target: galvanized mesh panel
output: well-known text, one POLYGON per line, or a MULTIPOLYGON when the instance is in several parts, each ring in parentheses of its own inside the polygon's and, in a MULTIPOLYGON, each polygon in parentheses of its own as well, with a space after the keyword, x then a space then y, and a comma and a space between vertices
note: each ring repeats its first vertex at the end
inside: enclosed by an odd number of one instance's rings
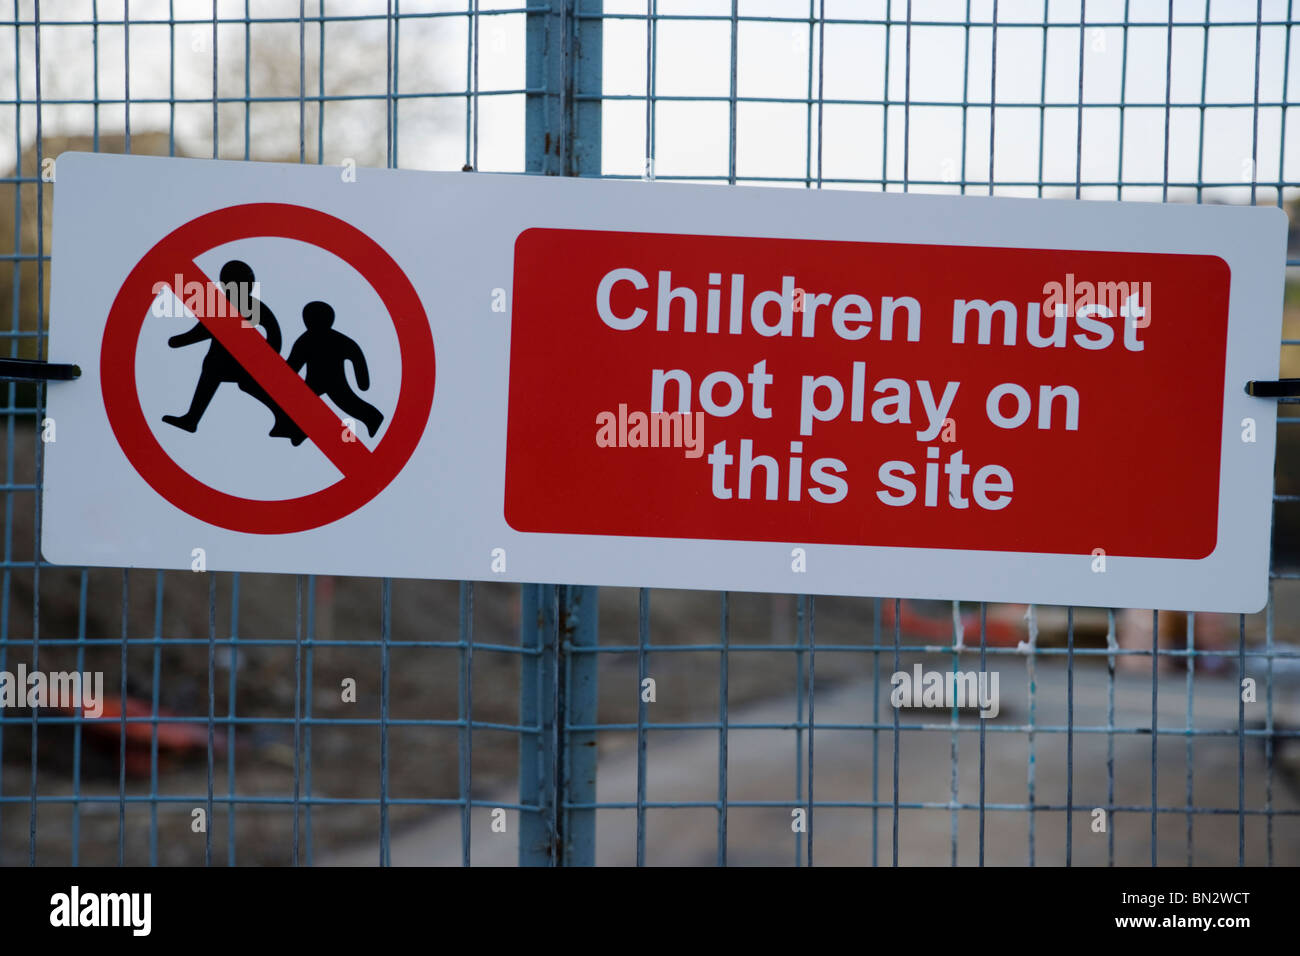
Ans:
MULTIPOLYGON (((121 707, 112 727, 53 711, 0 710, 0 861, 7 863, 503 862, 856 863, 1294 863, 1300 855, 1300 636, 1294 633, 1296 417, 1280 418, 1272 599, 1261 615, 1233 616, 640 590, 595 589, 51 567, 38 560, 44 388, 5 384, 4 556, 0 569, 0 668, 99 670, 121 707), (889 675, 920 662, 926 669, 998 671, 1003 709, 997 718, 891 707, 889 675)), ((68 149, 451 170, 470 169, 781 186, 1195 202, 1290 203, 1297 180, 1290 126, 1293 13, 1291 3, 770 0, 553 0, 548 4, 452 2, 15 2, 0 22, 1 171, 3 347, 10 356, 45 356, 52 158, 68 149)), ((1118 462, 1073 462, 1113 481, 1118 462)), ((1283 346, 1299 345, 1289 294, 1283 346)), ((1296 375, 1290 347, 1282 349, 1282 373, 1296 375)))

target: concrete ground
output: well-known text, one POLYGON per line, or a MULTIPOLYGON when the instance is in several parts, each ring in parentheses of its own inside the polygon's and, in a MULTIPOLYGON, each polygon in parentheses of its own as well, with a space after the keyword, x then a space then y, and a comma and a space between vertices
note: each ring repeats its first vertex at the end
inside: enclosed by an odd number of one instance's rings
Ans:
MULTIPOLYGON (((986 723, 984 861, 990 865, 1025 865, 1032 854, 1036 865, 1065 864, 1067 787, 1066 674, 1063 658, 1037 659, 1033 749, 1034 803, 1055 809, 1023 810, 1029 791, 1029 696, 1025 658, 990 658, 1000 675, 1001 713, 986 723)), ((1075 672, 1072 864, 1127 865, 1151 864, 1151 678, 1129 674, 1115 676, 1114 735, 1107 735, 1108 683, 1104 662, 1079 660, 1075 672), (1108 804, 1107 749, 1113 743, 1114 807, 1103 832, 1094 832, 1092 809, 1108 804)), ((1158 805, 1173 810, 1157 813, 1156 858, 1159 865, 1185 865, 1190 851, 1195 865, 1236 865, 1238 858, 1238 718, 1235 671, 1224 677, 1196 677, 1189 737, 1185 674, 1163 676, 1158 687, 1158 725, 1161 731, 1158 753, 1158 805), (1204 812, 1186 815, 1190 772, 1192 806, 1204 812)), ((893 731, 825 729, 834 724, 871 723, 873 688, 869 681, 820 689, 815 699, 813 857, 816 865, 863 865, 892 863, 893 731), (822 806, 839 802, 874 802, 878 808, 822 806)), ((979 720, 964 713, 954 735, 947 710, 904 710, 900 711, 899 800, 938 805, 900 811, 898 859, 902 865, 947 865, 953 860, 967 866, 979 861, 979 810, 952 810, 952 750, 956 736, 958 804, 979 803, 979 720)), ((794 729, 742 729, 741 724, 790 724, 796 716, 794 697, 731 712, 728 742, 727 863, 788 866, 809 849, 791 829, 798 775, 807 794, 808 734, 803 736, 803 771, 799 773, 794 729), (742 801, 781 801, 780 806, 744 807, 742 801)), ((1264 737, 1244 738, 1245 804, 1249 811, 1273 807, 1271 862, 1295 866, 1300 858, 1300 738, 1273 737, 1273 773, 1267 773, 1264 737)), ((652 731, 647 750, 647 793, 649 801, 718 801, 719 733, 707 731, 652 731)), ((715 807, 649 809, 646 813, 646 863, 653 865, 713 865, 718 858, 719 814, 715 807)), ((454 811, 392 835, 391 858, 394 865, 459 865, 461 858, 460 816, 454 811)), ((632 865, 636 858, 636 815, 633 809, 597 810, 596 859, 599 865, 632 865)), ((635 802, 637 778, 635 735, 612 731, 626 744, 601 757, 597 797, 601 803, 635 802)), ((475 808, 471 820, 472 858, 475 865, 513 865, 517 860, 518 815, 507 810, 507 833, 492 833, 490 808, 475 808)), ((1300 687, 1289 676, 1274 683, 1273 725, 1300 731, 1300 687)), ((1269 822, 1263 813, 1246 815, 1246 863, 1268 864, 1269 822)), ((378 847, 368 843, 327 856, 321 863, 373 865, 378 847)), ((1262 679, 1257 703, 1246 704, 1246 727, 1263 728, 1266 711, 1262 679)), ((881 673, 879 723, 891 725, 888 676, 881 673)), ((949 668, 951 658, 925 658, 926 669, 949 668)), ((959 666, 973 670, 979 662, 967 655, 959 666)), ((509 790, 495 796, 505 803, 518 798, 509 790)), ((903 668, 922 658, 904 658, 903 668)))

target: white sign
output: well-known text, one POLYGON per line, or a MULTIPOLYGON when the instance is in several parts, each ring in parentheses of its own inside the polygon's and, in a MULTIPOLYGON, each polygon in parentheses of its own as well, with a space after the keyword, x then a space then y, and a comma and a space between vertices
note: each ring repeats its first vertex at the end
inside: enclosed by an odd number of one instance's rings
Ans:
POLYGON ((1266 603, 1276 404, 1244 393, 1247 380, 1277 377, 1287 220, 1277 209, 778 190, 453 173, 443 174, 65 153, 57 162, 49 358, 81 365, 81 378, 47 388, 58 440, 46 444, 42 553, 60 564, 703 588, 1254 612, 1266 603))

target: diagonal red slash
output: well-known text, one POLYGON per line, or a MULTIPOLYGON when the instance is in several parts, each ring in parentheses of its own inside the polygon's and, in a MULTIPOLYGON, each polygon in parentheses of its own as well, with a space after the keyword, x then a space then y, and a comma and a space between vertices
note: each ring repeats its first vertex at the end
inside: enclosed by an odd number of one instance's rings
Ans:
MULTIPOLYGON (((364 473, 372 466, 372 452, 360 441, 344 441, 341 420, 265 340, 255 327, 245 325, 237 309, 231 304, 225 316, 208 316, 203 314, 210 290, 206 290, 197 308, 192 309, 195 315, 244 370, 250 374, 282 409, 346 477, 364 473)), ((193 290, 192 282, 198 282, 205 287, 215 285, 224 299, 225 291, 219 284, 213 283, 193 260, 175 264, 170 285, 178 279, 193 290)), ((172 288, 178 299, 185 303, 184 290, 172 288)))

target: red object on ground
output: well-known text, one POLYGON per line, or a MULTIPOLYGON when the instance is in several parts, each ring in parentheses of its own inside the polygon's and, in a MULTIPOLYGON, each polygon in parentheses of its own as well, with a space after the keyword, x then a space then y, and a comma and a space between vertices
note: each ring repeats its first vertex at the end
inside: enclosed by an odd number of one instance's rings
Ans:
MULTIPOLYGON (((951 642, 953 635, 952 615, 934 616, 923 614, 916 610, 912 602, 904 600, 900 602, 900 612, 897 619, 902 633, 946 643, 951 642)), ((1028 639, 1028 628, 999 613, 985 614, 985 644, 992 646, 1016 646, 1020 641, 1028 639)), ((968 648, 980 646, 980 617, 978 612, 968 612, 961 615, 964 646, 968 648)), ((895 623, 894 601, 883 601, 882 606, 882 624, 892 627, 895 623)))
MULTIPOLYGON (((173 758, 206 752, 208 744, 207 725, 174 720, 181 715, 160 707, 157 711, 156 733, 160 765, 173 758)), ((152 718, 155 714, 152 703, 127 696, 125 710, 126 716, 133 719, 125 724, 127 773, 134 776, 150 773, 155 725, 152 721, 142 722, 135 718, 152 718)), ((102 742, 111 741, 116 747, 121 739, 123 726, 121 698, 107 695, 103 699, 101 716, 85 718, 85 731, 102 742)), ((223 730, 215 730, 213 737, 214 755, 225 754, 227 735, 223 730)), ((56 707, 60 712, 72 716, 82 716, 82 707, 56 707)))

